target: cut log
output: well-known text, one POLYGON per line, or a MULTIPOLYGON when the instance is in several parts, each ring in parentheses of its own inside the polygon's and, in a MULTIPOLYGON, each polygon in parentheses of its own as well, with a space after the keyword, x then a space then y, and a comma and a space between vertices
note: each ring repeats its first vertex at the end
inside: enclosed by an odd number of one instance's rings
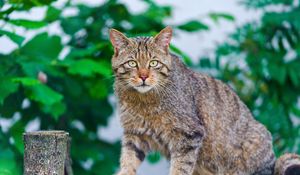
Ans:
POLYGON ((275 170, 275 175, 300 175, 300 156, 296 154, 287 153, 283 155, 279 157, 280 158, 276 161, 275 170))
POLYGON ((68 133, 63 131, 38 131, 36 132, 29 132, 24 134, 23 137, 25 147, 24 158, 24 175, 73 175, 72 171, 70 167, 69 148, 69 141, 70 141, 68 133))

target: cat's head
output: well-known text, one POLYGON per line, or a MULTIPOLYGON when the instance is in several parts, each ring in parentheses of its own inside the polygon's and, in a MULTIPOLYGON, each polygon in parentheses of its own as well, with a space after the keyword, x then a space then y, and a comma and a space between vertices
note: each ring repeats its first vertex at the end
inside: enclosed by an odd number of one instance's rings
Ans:
POLYGON ((172 31, 171 27, 166 27, 159 33, 153 37, 142 37, 128 38, 120 32, 114 29, 110 29, 110 39, 112 44, 114 48, 114 54, 112 60, 112 65, 116 78, 116 80, 122 88, 132 88, 141 93, 145 93, 153 89, 158 89, 163 86, 167 81, 171 68, 171 56, 169 53, 169 47, 172 35, 172 31))

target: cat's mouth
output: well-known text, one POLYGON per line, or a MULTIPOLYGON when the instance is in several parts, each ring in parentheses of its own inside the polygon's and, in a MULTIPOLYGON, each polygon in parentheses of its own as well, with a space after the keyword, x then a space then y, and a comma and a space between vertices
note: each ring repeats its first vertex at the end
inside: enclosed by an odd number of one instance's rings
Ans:
POLYGON ((141 93, 145 93, 152 89, 152 87, 143 83, 142 85, 136 86, 134 87, 137 91, 141 93))

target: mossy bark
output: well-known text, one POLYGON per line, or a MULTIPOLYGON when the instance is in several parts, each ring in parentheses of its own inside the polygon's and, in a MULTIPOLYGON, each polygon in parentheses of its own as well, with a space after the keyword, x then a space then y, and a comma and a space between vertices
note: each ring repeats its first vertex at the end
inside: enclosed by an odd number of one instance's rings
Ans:
POLYGON ((37 131, 39 132, 34 132, 24 133, 23 138, 25 147, 24 158, 24 175, 67 175, 65 174, 71 175, 72 171, 70 167, 69 150, 69 141, 70 141, 68 133, 63 131, 37 131))

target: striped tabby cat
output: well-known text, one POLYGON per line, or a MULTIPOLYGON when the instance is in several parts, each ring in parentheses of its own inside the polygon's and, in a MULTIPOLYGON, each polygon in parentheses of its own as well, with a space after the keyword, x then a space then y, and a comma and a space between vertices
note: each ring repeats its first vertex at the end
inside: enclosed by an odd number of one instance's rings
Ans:
POLYGON ((170 160, 170 175, 271 175, 275 173, 289 175, 300 173, 300 158, 296 155, 287 155, 276 163, 277 170, 274 171, 276 160, 272 148, 272 140, 271 135, 264 126, 255 120, 249 110, 232 89, 220 81, 203 74, 195 72, 185 66, 179 58, 168 51, 172 35, 171 27, 167 27, 154 37, 144 37, 128 38, 113 28, 110 32, 110 38, 115 51, 112 60, 112 65, 115 76, 115 92, 119 100, 120 118, 124 131, 122 142, 122 151, 119 175, 135 175, 137 169, 149 151, 156 150, 160 152, 170 160), (287 166, 286 162, 293 161, 293 166, 287 166))

